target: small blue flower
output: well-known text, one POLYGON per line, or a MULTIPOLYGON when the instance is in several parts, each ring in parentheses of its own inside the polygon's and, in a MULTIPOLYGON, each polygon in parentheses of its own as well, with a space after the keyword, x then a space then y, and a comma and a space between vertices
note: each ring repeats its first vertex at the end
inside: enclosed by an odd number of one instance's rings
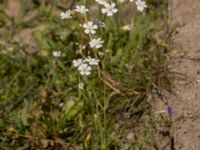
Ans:
POLYGON ((173 112, 172 106, 171 108, 169 105, 167 109, 169 114, 171 115, 173 112))

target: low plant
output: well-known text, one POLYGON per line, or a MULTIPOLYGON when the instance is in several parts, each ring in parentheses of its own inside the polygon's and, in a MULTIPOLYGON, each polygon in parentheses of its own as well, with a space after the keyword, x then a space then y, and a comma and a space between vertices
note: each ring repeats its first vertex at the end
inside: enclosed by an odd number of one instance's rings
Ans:
POLYGON ((0 48, 0 108, 0 149, 72 149, 76 150, 81 149, 91 150, 128 149, 143 149, 149 146, 150 148, 154 145, 151 139, 151 134, 147 129, 143 129, 144 125, 145 116, 151 114, 152 93, 153 89, 159 89, 168 85, 167 70, 165 66, 165 55, 168 50, 167 42, 168 36, 166 29, 167 20, 166 13, 167 1, 158 2, 157 0, 120 0, 116 1, 96 0, 84 0, 82 1, 73 1, 66 5, 68 9, 61 7, 61 2, 57 1, 47 5, 43 2, 37 9, 34 4, 28 5, 23 5, 28 8, 23 9, 24 17, 29 8, 36 10, 36 14, 35 18, 27 21, 22 19, 14 20, 2 12, 2 25, 4 30, 0 33, 5 36, 1 39, 0 48), (29 44, 23 44, 23 41, 15 41, 13 38, 17 31, 25 29, 26 28, 31 28, 35 45, 29 44), (9 21, 12 25, 5 24, 9 21), (141 136, 143 139, 141 143, 141 136))

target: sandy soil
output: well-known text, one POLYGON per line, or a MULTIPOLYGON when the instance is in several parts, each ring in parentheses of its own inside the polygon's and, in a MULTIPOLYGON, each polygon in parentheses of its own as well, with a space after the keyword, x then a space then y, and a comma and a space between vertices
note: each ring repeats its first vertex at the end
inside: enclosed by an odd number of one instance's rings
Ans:
POLYGON ((176 78, 173 85, 173 94, 167 95, 173 109, 173 121, 174 121, 172 133, 174 137, 175 147, 176 150, 200 150, 200 0, 171 0, 171 5, 170 10, 172 25, 176 23, 182 25, 178 30, 179 32, 175 39, 173 46, 173 49, 170 60, 170 66, 172 71, 177 73, 176 78))

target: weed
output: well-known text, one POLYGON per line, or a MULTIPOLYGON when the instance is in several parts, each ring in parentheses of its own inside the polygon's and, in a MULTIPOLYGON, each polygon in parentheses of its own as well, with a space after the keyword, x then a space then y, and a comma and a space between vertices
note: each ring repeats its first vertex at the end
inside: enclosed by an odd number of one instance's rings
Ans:
POLYGON ((137 3, 127 1, 122 3, 121 2, 101 4, 89 0, 77 3, 61 3, 61 1, 50 1, 36 5, 31 1, 20 1, 22 9, 15 13, 20 13, 20 17, 15 18, 7 15, 3 9, 0 13, 0 32, 1 36, 0 51, 0 131, 0 149, 72 149, 76 150, 81 149, 85 150, 138 149, 146 148, 150 149, 154 146, 154 142, 147 119, 151 117, 151 101, 150 96, 155 87, 159 89, 168 85, 167 71, 165 65, 165 56, 168 49, 167 41, 169 36, 166 31, 167 25, 167 18, 166 13, 167 1, 148 0, 147 2, 138 0, 137 3), (69 7, 68 8, 63 11, 63 6, 69 7))

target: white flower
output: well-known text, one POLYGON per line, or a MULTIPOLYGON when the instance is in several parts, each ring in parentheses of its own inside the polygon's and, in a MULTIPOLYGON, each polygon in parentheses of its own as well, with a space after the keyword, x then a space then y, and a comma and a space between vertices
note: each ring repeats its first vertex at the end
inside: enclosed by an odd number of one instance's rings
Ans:
POLYGON ((93 48, 99 49, 100 48, 104 45, 101 45, 105 42, 100 39, 102 38, 98 38, 94 39, 96 38, 92 39, 89 43, 90 47, 93 48))
POLYGON ((81 13, 81 14, 85 14, 88 10, 84 5, 77 5, 75 11, 81 13))
POLYGON ((91 74, 91 68, 92 67, 88 66, 88 64, 81 64, 78 68, 79 71, 81 75, 86 75, 87 76, 91 74))
POLYGON ((114 3, 108 4, 108 3, 104 5, 106 7, 101 9, 102 13, 107 14, 107 16, 111 16, 118 11, 115 7, 117 5, 114 3))
POLYGON ((73 62, 72 62, 74 67, 79 67, 82 63, 83 65, 83 60, 81 59, 76 59, 78 60, 73 60, 73 62))
POLYGON ((105 5, 109 3, 105 0, 95 0, 98 4, 103 5, 105 5))
POLYGON ((78 88, 82 90, 84 88, 84 84, 85 83, 81 82, 78 84, 78 88))
POLYGON ((123 3, 127 1, 125 0, 118 0, 119 3, 123 3))
POLYGON ((89 63, 91 65, 98 65, 100 61, 99 59, 89 57, 86 59, 84 60, 89 63))
POLYGON ((136 0, 130 0, 130 2, 134 2, 136 0))
POLYGON ((71 16, 72 14, 71 10, 67 10, 66 12, 61 12, 60 15, 61 19, 69 19, 73 17, 71 16))
POLYGON ((146 2, 142 0, 138 0, 134 3, 136 3, 137 9, 138 11, 143 12, 144 9, 147 8, 146 2))
POLYGON ((83 24, 84 32, 87 34, 95 34, 96 33, 96 29, 99 27, 97 25, 93 24, 94 23, 90 21, 88 22, 87 22, 83 24))
POLYGON ((60 51, 53 51, 52 54, 54 57, 60 57, 65 55, 60 51))

